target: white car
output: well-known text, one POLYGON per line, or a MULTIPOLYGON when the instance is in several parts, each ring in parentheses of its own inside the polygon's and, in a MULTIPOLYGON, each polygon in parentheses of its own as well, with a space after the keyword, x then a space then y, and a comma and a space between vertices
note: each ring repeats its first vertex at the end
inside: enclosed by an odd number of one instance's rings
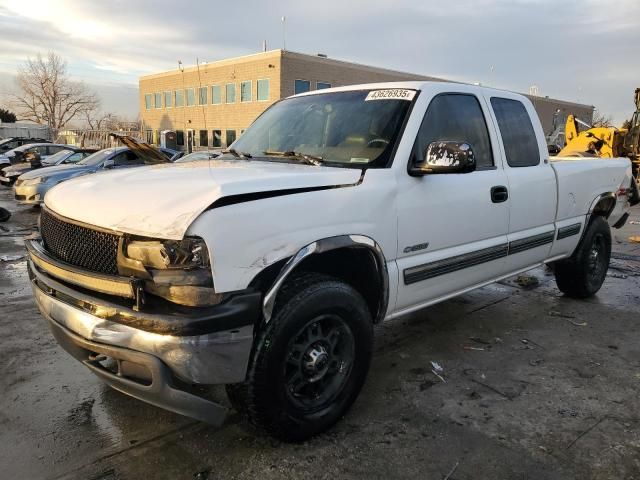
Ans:
POLYGON ((542 128, 530 100, 517 94, 475 86, 437 82, 406 82, 352 86, 305 93, 278 102, 265 111, 225 154, 211 161, 143 167, 79 177, 51 189, 43 201, 40 235, 26 241, 34 295, 42 313, 60 344, 106 383, 141 400, 215 425, 223 421, 225 408, 181 385, 226 384, 231 402, 254 423, 280 439, 298 441, 325 430, 344 415, 360 391, 370 366, 374 325, 546 263, 554 268, 558 286, 567 296, 582 298, 596 294, 605 279, 611 248, 610 226, 621 227, 638 197, 629 159, 549 159, 542 128))

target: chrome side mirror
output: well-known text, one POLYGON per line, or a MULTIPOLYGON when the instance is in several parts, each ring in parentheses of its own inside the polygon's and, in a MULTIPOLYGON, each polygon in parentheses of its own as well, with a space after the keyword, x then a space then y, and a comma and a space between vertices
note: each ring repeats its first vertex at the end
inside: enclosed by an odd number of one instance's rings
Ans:
POLYGON ((430 174, 463 173, 469 173, 475 171, 476 165, 474 153, 470 144, 466 142, 445 141, 431 142, 426 150, 423 161, 414 164, 409 170, 410 175, 415 176, 420 176, 430 174))

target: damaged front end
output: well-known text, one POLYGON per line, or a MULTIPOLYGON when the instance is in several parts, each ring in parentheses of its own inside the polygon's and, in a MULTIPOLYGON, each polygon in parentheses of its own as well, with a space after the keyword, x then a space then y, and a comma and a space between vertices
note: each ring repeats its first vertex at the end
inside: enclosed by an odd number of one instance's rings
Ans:
POLYGON ((60 345, 107 383, 125 393, 158 406, 214 424, 222 422, 224 408, 184 389, 179 385, 194 384, 208 385, 242 382, 245 377, 253 340, 253 330, 261 311, 261 294, 251 289, 222 295, 215 292, 208 251, 201 238, 187 238, 177 241, 142 238, 85 225, 63 217, 43 206, 39 233, 25 239, 29 260, 28 270, 37 304, 60 345))
POLYGON ((27 242, 27 247, 35 264, 43 270, 66 282, 105 294, 133 300, 133 308, 140 311, 148 301, 147 293, 177 305, 192 307, 205 307, 219 304, 225 297, 214 290, 207 247, 201 238, 187 238, 178 241, 142 238, 85 225, 60 216, 45 207, 42 211, 40 223, 40 237, 32 237, 27 242), (65 264, 68 268, 60 267, 60 263, 65 264))

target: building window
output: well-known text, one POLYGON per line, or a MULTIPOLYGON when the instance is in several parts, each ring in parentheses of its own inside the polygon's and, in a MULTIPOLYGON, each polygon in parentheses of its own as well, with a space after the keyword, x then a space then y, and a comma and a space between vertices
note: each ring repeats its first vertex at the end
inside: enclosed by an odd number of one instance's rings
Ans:
POLYGON ((306 80, 296 79, 295 82, 294 89, 294 93, 297 94, 307 92, 310 90, 310 81, 306 80))
POLYGON ((179 90, 175 91, 175 106, 178 107, 183 107, 184 105, 184 93, 182 90, 179 90))
POLYGON ((186 89, 186 96, 187 106, 194 106, 195 104, 195 89, 193 88, 188 88, 190 89, 186 89))
POLYGON ((152 108, 151 104, 152 102, 152 94, 145 94, 145 106, 146 110, 148 110, 152 108))
POLYGON ((184 131, 182 130, 176 130, 176 144, 179 146, 184 146, 184 131))
POLYGON ((165 108, 171 108, 172 106, 172 92, 168 91, 165 91, 164 94, 164 98, 165 108))
POLYGON ((148 144, 152 144, 153 142, 153 130, 149 129, 148 129, 145 131, 146 135, 146 143, 148 144))
POLYGON ((257 101, 269 101, 269 79, 262 79, 257 81, 257 101))
POLYGON ((162 108, 162 97, 161 93, 156 93, 154 94, 155 100, 155 108, 162 108))
POLYGON ((199 105, 206 105, 207 103, 207 87, 200 87, 199 90, 199 105))
POLYGON ((222 147, 222 135, 221 130, 213 130, 212 133, 212 147, 222 147))
POLYGON ((316 82, 316 89, 318 90, 330 88, 332 87, 331 83, 325 82, 316 82))
POLYGON ((226 103, 235 103, 235 84, 227 84, 226 87, 226 103))
POLYGON ((242 82, 241 83, 241 102, 249 102, 252 100, 251 89, 251 81, 244 81, 242 82))
POLYGON ((215 85, 211 87, 211 103, 214 104, 220 104, 222 103, 221 98, 221 88, 219 85, 215 85))
POLYGON ((199 146, 204 147, 208 146, 208 131, 206 130, 200 130, 199 133, 199 146))
POLYGON ((236 131, 234 130, 226 130, 226 144, 228 148, 236 139, 236 131))

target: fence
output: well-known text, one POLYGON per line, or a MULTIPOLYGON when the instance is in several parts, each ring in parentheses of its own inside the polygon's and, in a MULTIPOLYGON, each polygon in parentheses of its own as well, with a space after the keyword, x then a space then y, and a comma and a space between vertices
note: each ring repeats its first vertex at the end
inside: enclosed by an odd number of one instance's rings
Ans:
POLYGON ((49 127, 45 125, 32 124, 26 123, 6 123, 0 122, 0 138, 18 137, 25 138, 41 138, 45 140, 51 140, 52 136, 49 127))

